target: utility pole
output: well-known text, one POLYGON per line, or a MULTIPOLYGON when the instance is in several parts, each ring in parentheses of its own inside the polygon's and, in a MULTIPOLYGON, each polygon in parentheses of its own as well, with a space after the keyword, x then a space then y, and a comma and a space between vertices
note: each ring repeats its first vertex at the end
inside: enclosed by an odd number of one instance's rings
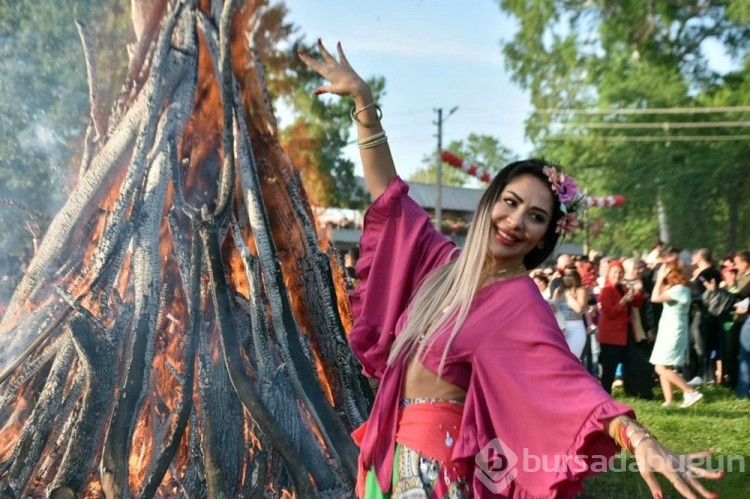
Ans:
POLYGON ((442 128, 443 124, 458 108, 458 106, 454 106, 444 118, 443 116, 443 109, 441 108, 436 109, 438 116, 436 123, 438 127, 437 140, 437 172, 436 187, 435 210, 435 226, 438 231, 442 233, 442 128))

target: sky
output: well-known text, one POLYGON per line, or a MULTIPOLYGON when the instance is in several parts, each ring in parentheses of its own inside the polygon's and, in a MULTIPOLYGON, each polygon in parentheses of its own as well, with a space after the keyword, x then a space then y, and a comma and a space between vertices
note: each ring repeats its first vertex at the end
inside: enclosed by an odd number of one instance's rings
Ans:
MULTIPOLYGON (((352 0, 285 0, 289 13, 287 19, 295 24, 308 43, 320 37, 332 53, 339 40, 352 67, 363 77, 382 76, 386 79, 385 95, 379 103, 383 113, 383 124, 400 175, 405 177, 424 167, 423 158, 437 150, 437 109, 443 109, 443 147, 455 140, 464 140, 472 133, 493 136, 519 156, 528 156, 532 146, 524 140, 524 121, 531 110, 528 94, 511 81, 501 55, 501 41, 509 40, 517 30, 514 23, 501 12, 496 0, 382 0, 374 1, 352 0)), ((362 174, 356 145, 346 147, 345 154, 354 160, 357 175, 362 174)))

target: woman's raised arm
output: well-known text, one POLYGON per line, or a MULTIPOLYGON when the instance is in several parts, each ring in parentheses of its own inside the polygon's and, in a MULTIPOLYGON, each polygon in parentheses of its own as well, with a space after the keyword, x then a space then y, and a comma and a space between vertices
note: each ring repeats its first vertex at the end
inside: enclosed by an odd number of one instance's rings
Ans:
POLYGON ((352 68, 345 56, 340 43, 337 43, 338 61, 329 53, 319 39, 318 46, 322 56, 322 61, 300 51, 299 56, 306 65, 330 82, 315 90, 315 94, 331 93, 342 96, 349 96, 353 99, 352 118, 357 126, 358 144, 367 188, 373 199, 377 198, 387 187, 393 177, 397 174, 385 133, 381 125, 382 112, 373 99, 370 87, 352 68))

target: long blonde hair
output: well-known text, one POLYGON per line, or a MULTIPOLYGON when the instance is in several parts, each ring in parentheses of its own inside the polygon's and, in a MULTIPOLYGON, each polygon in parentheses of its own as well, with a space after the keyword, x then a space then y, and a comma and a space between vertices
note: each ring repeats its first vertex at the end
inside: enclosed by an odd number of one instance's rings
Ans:
MULTIPOLYGON (((450 345, 466 320, 475 296, 484 280, 493 272, 493 261, 489 251, 489 244, 492 232, 492 208, 509 181, 521 175, 529 174, 541 179, 549 186, 547 177, 542 170, 546 166, 555 166, 541 159, 531 159, 512 163, 501 170, 484 193, 477 207, 468 232, 465 248, 456 259, 435 270, 426 277, 409 305, 408 314, 404 327, 393 343, 388 358, 388 364, 393 365, 416 354, 417 358, 422 358, 441 332, 446 330, 447 325, 452 325, 447 343, 442 355, 438 371, 441 376, 450 345)), ((552 253, 559 237, 555 230, 557 222, 562 215, 557 197, 553 195, 553 212, 540 247, 534 247, 524 258, 524 264, 527 270, 537 267, 552 253)))

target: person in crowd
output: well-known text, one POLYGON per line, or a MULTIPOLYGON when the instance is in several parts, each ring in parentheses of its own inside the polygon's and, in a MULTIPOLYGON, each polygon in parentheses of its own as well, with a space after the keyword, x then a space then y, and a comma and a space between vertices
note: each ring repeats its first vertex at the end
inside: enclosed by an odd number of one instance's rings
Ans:
POLYGON ((721 381, 722 361, 724 350, 722 343, 723 338, 721 321, 719 317, 709 312, 706 304, 702 298, 706 290, 705 282, 710 281, 718 283, 722 280, 720 273, 713 263, 712 254, 709 248, 700 248, 692 253, 691 258, 692 273, 690 283, 694 311, 692 319, 697 327, 698 336, 694 338, 694 347, 697 363, 696 379, 692 380, 691 385, 699 385, 705 383, 711 383, 716 380, 721 381))
POLYGON ((739 290, 737 282, 737 269, 732 266, 726 266, 721 270, 722 282, 717 284, 714 279, 707 281, 704 285, 706 290, 701 298, 708 313, 719 318, 722 328, 723 362, 717 365, 717 379, 723 386, 735 388, 737 376, 737 361, 739 353, 738 335, 735 339, 733 328, 736 311, 735 306, 735 296, 739 290))
POLYGON ((534 281, 538 287, 543 297, 548 300, 550 299, 549 292, 549 280, 547 276, 542 271, 537 272, 533 273, 532 277, 534 281))
POLYGON ((641 305, 646 297, 638 290, 630 290, 623 285, 624 270, 622 264, 619 260, 612 260, 607 264, 608 270, 605 282, 601 289, 599 296, 599 303, 600 313, 598 325, 598 340, 600 344, 599 362, 602 371, 601 382, 605 390, 610 394, 615 377, 618 364, 623 365, 623 371, 627 371, 630 367, 628 361, 628 344, 634 341, 630 325, 631 321, 631 307, 641 305))
POLYGON ((566 266, 572 263, 572 259, 571 255, 566 253, 562 253, 557 257, 556 261, 555 272, 550 281, 549 288, 550 296, 554 296, 554 294, 558 286, 562 284, 562 280, 564 270, 566 266))
POLYGON ((737 336, 739 345, 738 366, 738 376, 736 389, 736 393, 739 398, 746 398, 750 397, 750 320, 747 319, 748 315, 748 299, 750 299, 750 251, 742 250, 735 257, 735 265, 738 271, 738 289, 736 296, 738 303, 735 304, 736 310, 735 327, 738 332, 737 336))
MULTIPOLYGON (((590 466, 552 470, 516 466, 498 479, 498 453, 530 454, 551 458, 613 455, 621 445, 634 453, 647 484, 655 496, 663 493, 653 473, 661 471, 682 494, 709 494, 691 474, 699 467, 663 467, 664 462, 683 462, 637 421, 632 409, 612 399, 569 350, 550 308, 527 273, 550 256, 560 236, 577 227, 576 205, 580 198, 574 181, 551 164, 538 158, 511 163, 501 170, 486 189, 475 212, 463 250, 433 228, 427 213, 408 196, 408 186, 397 174, 381 122, 382 114, 367 83, 351 68, 339 43, 337 61, 319 41, 322 60, 300 53, 301 60, 329 81, 314 92, 351 96, 366 186, 374 200, 366 213, 357 270, 362 282, 350 297, 354 323, 348 339, 366 374, 381 380, 369 419, 353 436, 360 446, 359 497, 486 497, 495 496, 574 497, 582 488, 582 480, 593 471, 590 466)), ((722 473, 700 469, 701 477, 718 479, 722 473)))
POLYGON ((610 262, 614 259, 608 256, 602 256, 596 261, 598 276, 597 274, 595 293, 599 294, 602 288, 606 285, 609 266, 610 262))
MULTIPOLYGON (((727 377, 727 386, 735 388, 738 398, 750 398, 750 327, 747 320, 748 312, 747 301, 750 297, 750 250, 740 250, 734 256, 733 263, 737 273, 736 291, 733 295, 734 318, 726 344, 728 353, 727 358, 731 355, 732 360, 737 359, 736 367, 732 362, 728 363, 726 371, 727 377), (734 351, 739 352, 735 358, 734 351)), ((704 284, 708 292, 715 292, 717 287, 716 283, 708 281, 704 284)))
POLYGON ((624 276, 621 282, 626 289, 639 292, 645 297, 640 304, 631 303, 629 330, 633 340, 628 342, 627 356, 629 368, 627 372, 627 376, 623 376, 623 387, 626 394, 648 400, 653 399, 654 371, 649 361, 654 338, 653 328, 651 324, 652 315, 650 309, 651 305, 650 296, 644 292, 644 286, 641 275, 645 266, 644 262, 638 258, 631 257, 622 260, 624 276))
POLYGON ((565 322, 565 338, 571 351, 576 357, 580 358, 587 340, 587 333, 584 318, 584 314, 588 305, 589 295, 588 289, 582 284, 580 275, 577 270, 575 264, 571 263, 563 268, 562 283, 557 289, 551 301, 555 308, 561 312, 565 322))
POLYGON ((590 373, 598 378, 599 374, 598 356, 600 348, 596 337, 598 316, 597 299, 592 290, 596 284, 596 270, 588 255, 575 264, 581 278, 582 284, 586 289, 588 294, 588 302, 583 314, 584 321, 587 333, 586 343, 580 358, 590 373))
POLYGON ((656 240, 652 246, 651 249, 645 257, 644 259, 645 263, 649 268, 653 268, 661 261, 661 257, 665 248, 663 240, 656 240))
MULTIPOLYGON (((661 254, 654 261, 652 265, 648 266, 647 270, 642 273, 641 276, 645 289, 650 293, 655 282, 655 276, 662 265, 677 265, 680 261, 680 250, 673 246, 660 246, 662 250, 661 254)), ((652 303, 651 311, 653 316, 652 321, 653 325, 658 325, 662 309, 662 305, 658 303, 652 303)))
POLYGON ((347 275, 351 281, 353 286, 356 287, 359 283, 359 279, 357 275, 355 267, 358 260, 360 251, 358 246, 350 247, 344 255, 344 264, 347 275))
POLYGON ((646 361, 644 349, 645 333, 640 329, 640 336, 636 336, 633 318, 636 314, 632 311, 642 306, 646 299, 639 281, 631 287, 626 286, 624 279, 624 268, 620 260, 611 260, 608 264, 608 272, 599 296, 599 305, 600 313, 598 327, 598 340, 600 344, 599 362, 602 371, 601 380, 604 387, 610 391, 616 377, 620 376, 616 384, 622 385, 625 391, 629 395, 649 400, 653 399, 651 375, 652 368, 646 361))
POLYGON ((726 268, 734 268, 734 262, 735 252, 731 251, 724 254, 720 261, 719 266, 722 270, 726 268))
POLYGON ((583 285, 590 289, 591 287, 595 285, 597 276, 592 263, 588 258, 583 258, 576 263, 576 269, 581 277, 582 285, 583 285))
POLYGON ((687 384, 676 369, 684 364, 687 358, 688 340, 688 319, 691 300, 691 293, 688 280, 683 270, 678 265, 662 266, 656 274, 656 281, 651 297, 651 301, 663 305, 655 344, 650 359, 658 375, 664 398, 663 407, 670 407, 673 403, 673 396, 672 385, 680 388, 683 392, 683 400, 681 407, 689 407, 702 398, 702 394, 687 384))

